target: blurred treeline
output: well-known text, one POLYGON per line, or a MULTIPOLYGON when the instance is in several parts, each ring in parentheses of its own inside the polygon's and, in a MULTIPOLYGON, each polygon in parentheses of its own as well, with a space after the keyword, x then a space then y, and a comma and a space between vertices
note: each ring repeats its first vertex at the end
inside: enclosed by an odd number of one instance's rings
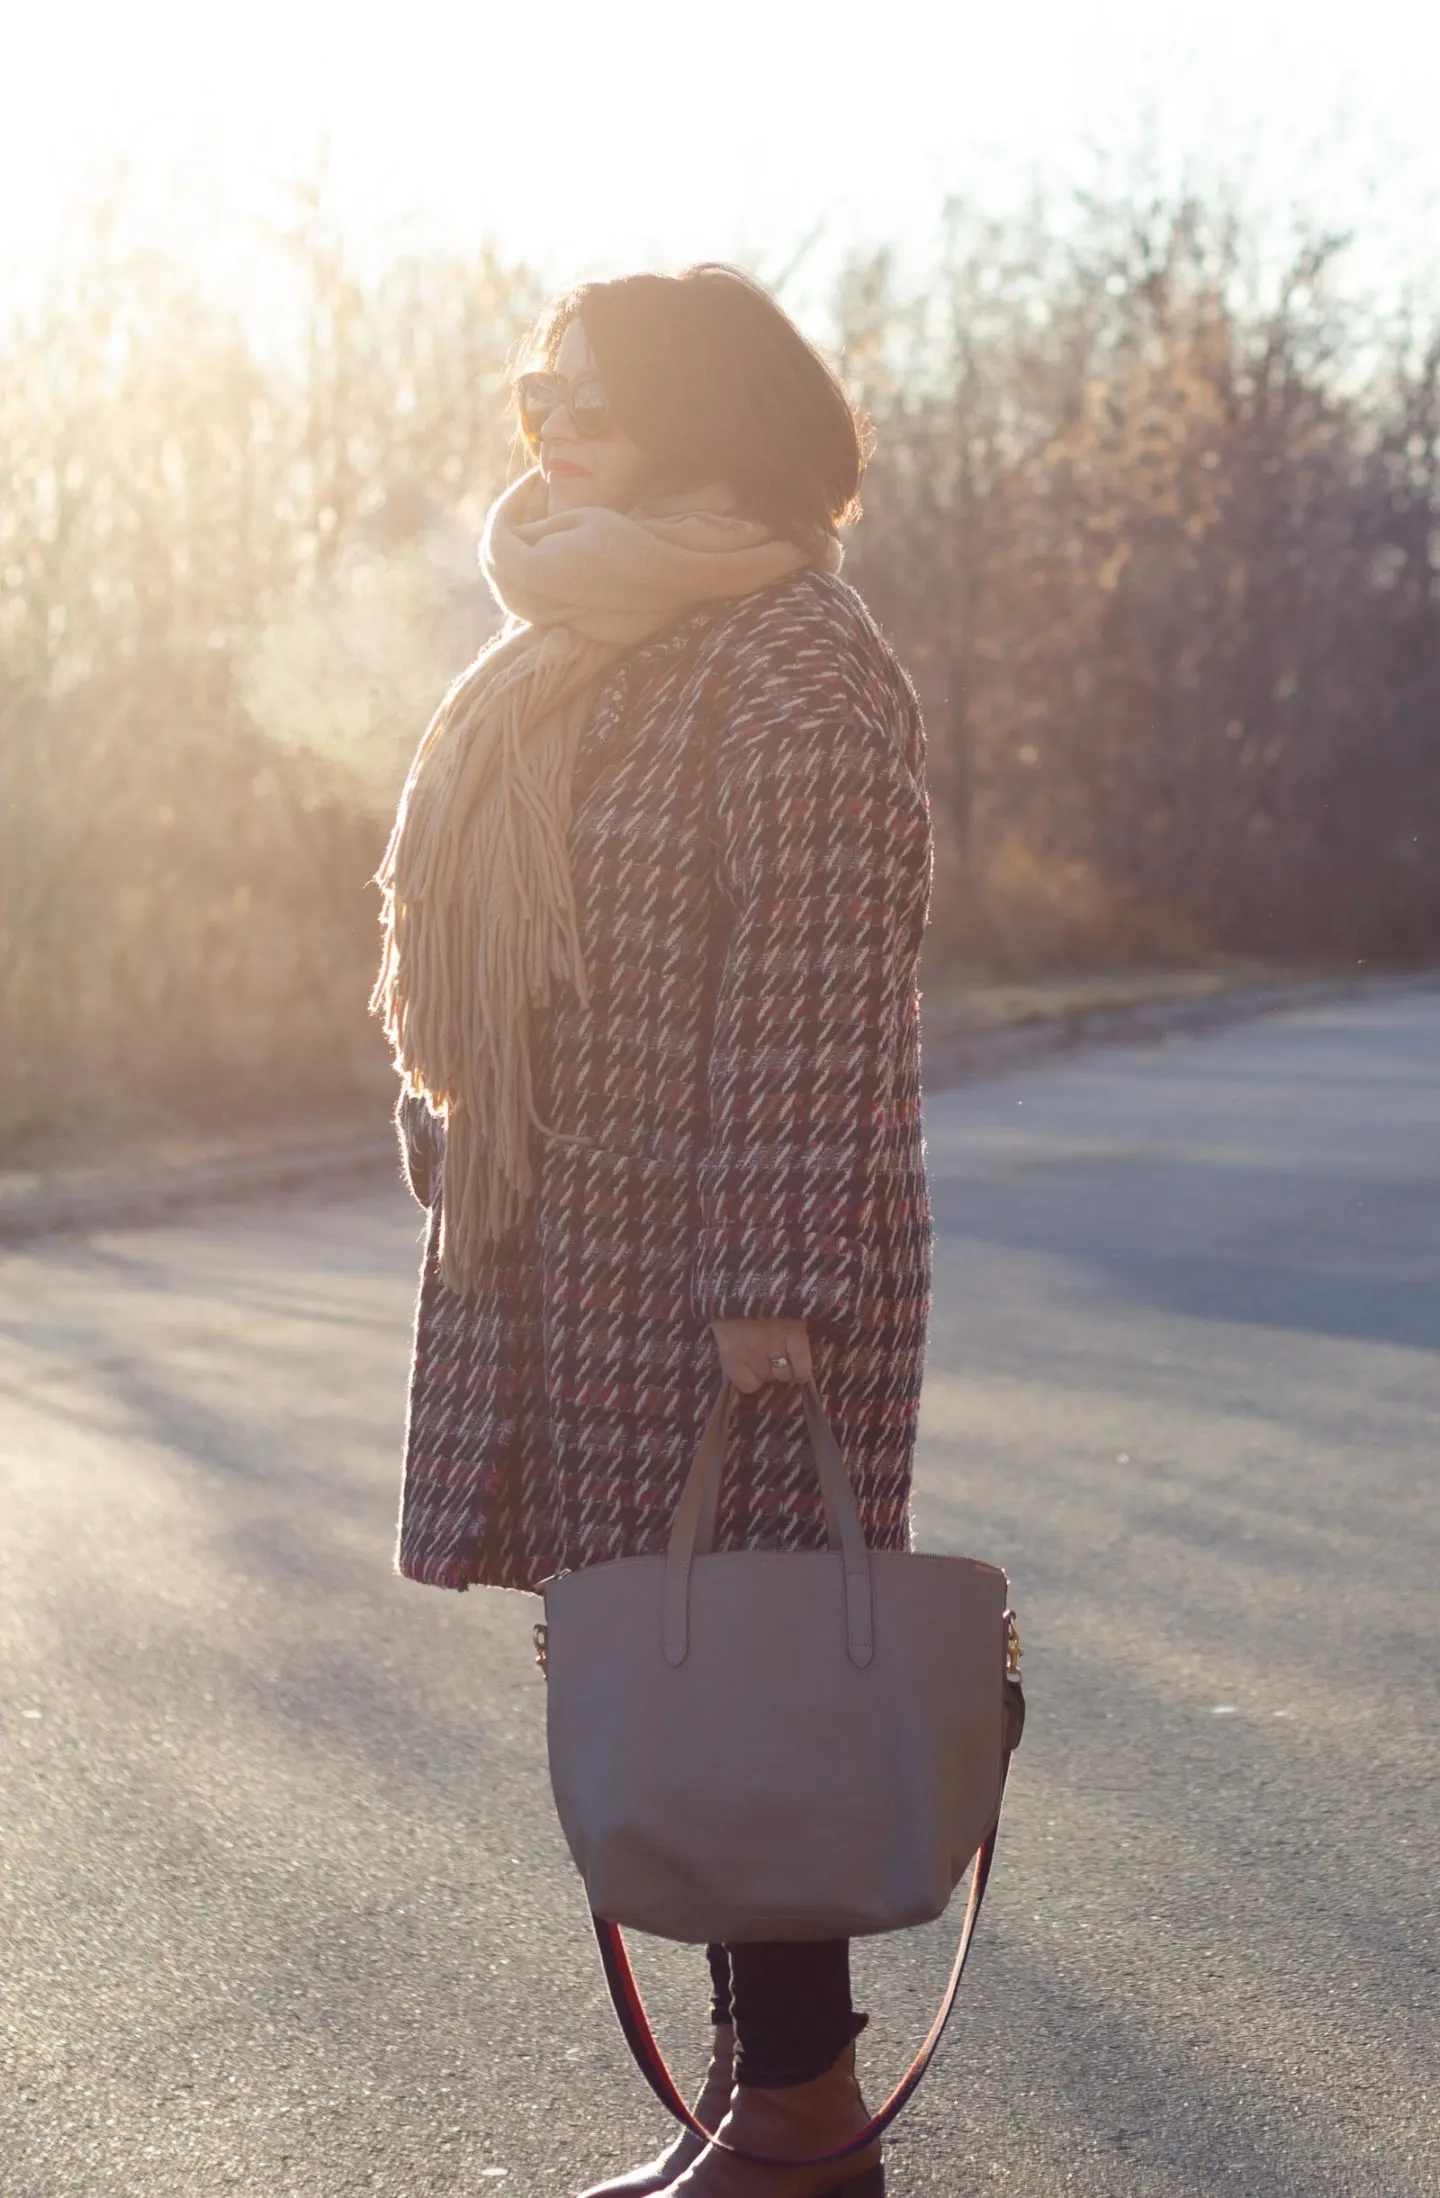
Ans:
MULTIPOLYGON (((942 259, 918 295, 902 288, 891 253, 850 255, 833 300, 838 362, 874 424, 876 447, 847 564, 916 679, 926 710, 940 860, 930 958, 990 975, 1237 953, 1334 960, 1423 958, 1440 947, 1440 325, 1405 300, 1380 309, 1344 287, 1344 240, 1303 235, 1277 268, 1234 208, 1091 200, 1000 224, 949 206, 942 259)), ((269 246, 274 290, 266 317, 129 237, 116 208, 97 208, 73 234, 47 294, 0 333, 0 1140, 13 1150, 46 1123, 158 1102, 202 1122, 386 1088, 383 1051, 364 1010, 378 942, 372 875, 405 764, 434 699, 495 623, 472 552, 486 504, 519 463, 501 398, 505 363, 542 296, 531 270, 417 247, 362 270, 310 190, 269 246)))

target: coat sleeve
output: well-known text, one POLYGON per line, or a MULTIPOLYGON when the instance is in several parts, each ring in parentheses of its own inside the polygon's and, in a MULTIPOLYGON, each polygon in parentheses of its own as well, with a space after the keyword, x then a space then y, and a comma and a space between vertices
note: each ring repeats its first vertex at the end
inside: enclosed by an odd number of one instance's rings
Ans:
POLYGON ((705 1320, 738 1317, 819 1318, 846 1310, 862 1281, 877 1162, 889 1128, 930 893, 933 848, 923 772, 923 731, 913 688, 873 636, 826 634, 822 647, 781 628, 770 639, 752 637, 717 699, 713 825, 720 893, 730 912, 720 968, 708 1069, 708 1122, 698 1175, 701 1232, 691 1280, 692 1311, 705 1320))

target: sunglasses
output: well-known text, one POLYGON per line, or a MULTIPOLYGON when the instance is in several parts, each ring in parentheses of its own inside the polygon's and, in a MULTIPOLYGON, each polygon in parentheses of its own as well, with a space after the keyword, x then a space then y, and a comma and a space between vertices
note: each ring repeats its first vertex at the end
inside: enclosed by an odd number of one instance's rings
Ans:
POLYGON ((609 403, 598 376, 586 372, 572 381, 551 372, 532 371, 519 375, 515 387, 521 431, 530 448, 538 448, 541 431, 552 412, 563 406, 568 409, 577 437, 587 440, 604 436, 611 424, 609 403))

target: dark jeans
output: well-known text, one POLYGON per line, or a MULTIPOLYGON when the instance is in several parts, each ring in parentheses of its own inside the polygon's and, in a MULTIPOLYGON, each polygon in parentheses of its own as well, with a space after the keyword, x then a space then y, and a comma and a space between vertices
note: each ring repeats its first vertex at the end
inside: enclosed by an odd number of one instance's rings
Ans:
POLYGON ((743 2085, 775 2090, 801 2084, 825 2072, 868 2020, 852 2006, 848 1939, 831 1941, 759 1942, 707 1948, 713 1986, 711 2016, 714 2023, 733 2023, 736 2042, 736 2081, 743 2085))

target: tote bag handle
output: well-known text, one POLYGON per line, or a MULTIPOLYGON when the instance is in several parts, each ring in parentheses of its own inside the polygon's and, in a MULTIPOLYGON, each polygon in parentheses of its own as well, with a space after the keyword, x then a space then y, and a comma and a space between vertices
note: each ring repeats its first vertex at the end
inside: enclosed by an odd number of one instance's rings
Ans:
MULTIPOLYGON (((674 1516, 666 1557, 663 1605, 663 1648, 667 1664, 679 1666, 688 1654, 689 1588, 692 1559, 713 1549, 733 1385, 725 1378, 706 1422, 674 1516)), ((874 1655, 873 1612, 869 1555, 850 1478, 812 1378, 800 1388, 806 1423, 823 1497, 830 1546, 844 1554, 847 1651, 853 1664, 864 1668, 874 1655)))

